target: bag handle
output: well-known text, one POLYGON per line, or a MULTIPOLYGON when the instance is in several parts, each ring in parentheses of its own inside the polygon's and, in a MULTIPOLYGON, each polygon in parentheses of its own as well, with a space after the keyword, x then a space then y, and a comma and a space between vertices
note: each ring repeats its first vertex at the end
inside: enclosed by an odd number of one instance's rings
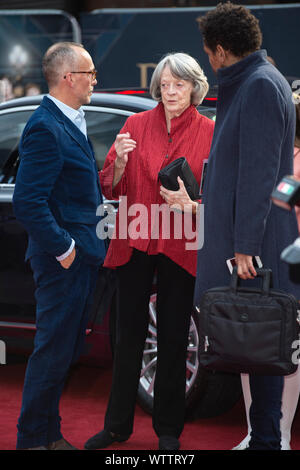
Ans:
MULTIPOLYGON (((255 268, 257 273, 257 276, 262 278, 263 283, 262 284, 262 293, 265 295, 269 295, 270 288, 274 287, 273 286, 272 270, 271 269, 259 268, 255 268)), ((237 273, 237 266, 234 266, 231 278, 230 288, 235 294, 238 287, 240 280, 240 279, 237 273)))

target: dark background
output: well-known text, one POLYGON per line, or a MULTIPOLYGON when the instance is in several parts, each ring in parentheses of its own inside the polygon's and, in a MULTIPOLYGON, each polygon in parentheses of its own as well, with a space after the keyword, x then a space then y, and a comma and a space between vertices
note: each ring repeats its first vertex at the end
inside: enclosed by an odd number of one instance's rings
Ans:
MULTIPOLYGON (((180 7, 204 7, 217 5, 220 1, 212 0, 128 0, 24 0, 0 0, 0 9, 26 9, 30 8, 41 9, 62 9, 76 16, 83 12, 104 8, 145 8, 180 7)), ((276 1, 268 0, 262 1, 256 0, 244 1, 242 0, 238 2, 233 2, 245 5, 253 5, 299 3, 287 0, 276 1)))
MULTIPOLYGON (((216 80, 203 49, 201 34, 198 27, 197 18, 205 13, 206 9, 216 5, 218 1, 180 0, 93 0, 78 1, 70 0, 27 1, 12 0, 0 0, 0 78, 7 77, 12 83, 19 96, 29 83, 37 83, 42 93, 47 92, 47 88, 41 72, 41 63, 43 55, 49 46, 55 42, 74 40, 74 27, 78 29, 81 42, 91 54, 98 72, 98 84, 95 90, 118 88, 149 87, 149 84, 154 67, 165 53, 179 51, 189 53, 198 60, 208 78, 210 85, 215 85, 216 80), (12 66, 10 58, 12 50, 17 46, 21 46, 28 56, 26 64, 22 66, 12 66), (44 9, 59 10, 61 14, 40 14, 44 9), (30 15, 24 15, 19 9, 29 10, 30 15), (6 13, 2 10, 13 11, 13 16, 6 13)), ((263 47, 274 60, 279 70, 286 76, 291 78, 290 82, 300 76, 299 46, 300 42, 300 2, 274 2, 268 1, 260 2, 251 0, 252 11, 259 19, 263 35, 263 47)))

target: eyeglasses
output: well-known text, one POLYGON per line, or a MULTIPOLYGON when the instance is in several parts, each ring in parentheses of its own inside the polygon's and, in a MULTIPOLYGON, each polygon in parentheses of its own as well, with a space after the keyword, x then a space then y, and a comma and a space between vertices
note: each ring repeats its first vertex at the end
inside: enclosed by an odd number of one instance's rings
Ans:
MULTIPOLYGON (((95 80, 97 75, 97 70, 92 70, 94 71, 73 71, 69 73, 72 73, 77 74, 75 73, 82 74, 89 74, 92 80, 95 80)), ((66 78, 66 75, 63 77, 66 78)))

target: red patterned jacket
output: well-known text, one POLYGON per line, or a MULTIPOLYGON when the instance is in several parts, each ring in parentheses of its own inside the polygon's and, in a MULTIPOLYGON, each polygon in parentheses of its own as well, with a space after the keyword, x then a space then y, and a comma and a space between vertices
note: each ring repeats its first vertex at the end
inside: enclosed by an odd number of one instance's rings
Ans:
MULTIPOLYGON (((99 174, 103 193, 107 199, 121 199, 116 222, 114 235, 110 243, 104 266, 114 268, 128 262, 131 256, 133 248, 152 254, 163 253, 194 276, 196 272, 197 248, 186 249, 196 239, 189 239, 191 231, 185 236, 185 226, 183 222, 180 234, 180 221, 177 217, 184 218, 183 214, 178 212, 170 214, 170 237, 162 228, 166 221, 159 209, 166 204, 160 195, 158 176, 160 170, 174 160, 180 157, 186 157, 196 178, 200 184, 203 164, 203 160, 208 158, 214 129, 214 122, 198 113, 193 104, 179 116, 171 120, 171 131, 168 135, 163 104, 159 103, 153 110, 138 113, 129 117, 125 123, 120 133, 130 132, 131 138, 137 142, 136 149, 130 153, 127 165, 121 180, 116 187, 112 189, 114 170, 114 162, 116 155, 114 144, 107 155, 103 169, 99 174)), ((195 232, 195 216, 191 216, 193 229, 195 232)))

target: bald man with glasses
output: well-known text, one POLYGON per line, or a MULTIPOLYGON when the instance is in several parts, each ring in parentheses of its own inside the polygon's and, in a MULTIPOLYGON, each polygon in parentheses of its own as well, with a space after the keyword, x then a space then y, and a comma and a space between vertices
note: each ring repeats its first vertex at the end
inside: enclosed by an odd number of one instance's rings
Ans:
POLYGON ((28 232, 28 246, 25 259, 30 260, 36 286, 36 332, 34 350, 28 361, 25 379, 21 412, 18 423, 17 449, 50 450, 76 450, 62 435, 60 423, 59 403, 64 384, 70 365, 76 361, 82 349, 94 289, 106 253, 104 242, 96 236, 96 227, 100 219, 96 214, 97 207, 103 202, 98 176, 98 171, 92 147, 88 137, 82 105, 90 103, 93 88, 96 84, 96 71, 91 57, 81 44, 71 43, 57 43, 49 48, 43 59, 43 71, 49 87, 49 94, 44 97, 41 104, 28 121, 21 138, 19 150, 20 164, 17 176, 13 201, 15 214, 28 232))

